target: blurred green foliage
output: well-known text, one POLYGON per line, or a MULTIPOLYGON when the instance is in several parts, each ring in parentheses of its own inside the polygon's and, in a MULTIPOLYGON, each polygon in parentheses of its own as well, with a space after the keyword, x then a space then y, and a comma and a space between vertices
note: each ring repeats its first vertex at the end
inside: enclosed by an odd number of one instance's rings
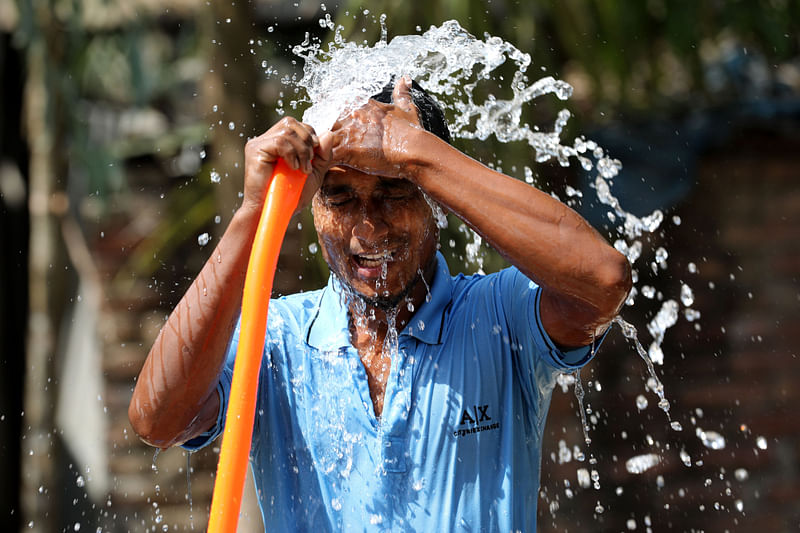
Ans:
POLYGON ((704 73, 706 64, 718 59, 726 47, 734 46, 767 56, 773 65, 797 59, 800 47, 797 23, 800 18, 800 3, 787 0, 732 0, 713 2, 650 0, 631 2, 620 0, 544 0, 538 1, 444 0, 415 3, 376 0, 369 3, 369 14, 363 15, 364 1, 347 0, 338 12, 337 22, 350 30, 346 35, 376 40, 380 33, 375 24, 364 24, 382 13, 387 15, 391 35, 413 33, 448 19, 456 19, 474 35, 498 35, 533 56, 532 66, 563 77, 573 71, 588 83, 583 96, 598 108, 664 109, 679 105, 694 105, 718 97, 707 85, 704 73), (674 84, 676 75, 681 78, 681 84, 674 84))

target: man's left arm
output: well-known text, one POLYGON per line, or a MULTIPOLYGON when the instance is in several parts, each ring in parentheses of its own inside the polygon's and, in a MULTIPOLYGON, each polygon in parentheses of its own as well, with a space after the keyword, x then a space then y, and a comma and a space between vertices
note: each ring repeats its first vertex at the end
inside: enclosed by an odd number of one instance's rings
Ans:
MULTIPOLYGON (((361 149, 354 149, 352 144, 338 148, 338 158, 348 165, 370 173, 407 179, 415 183, 434 199, 462 219, 523 273, 542 287, 540 314, 543 325, 551 339, 563 348, 586 346, 603 333, 622 305, 631 287, 631 270, 627 259, 615 249, 577 213, 551 196, 521 181, 492 170, 419 127, 406 80, 401 80, 395 88, 393 105, 369 102, 361 116, 356 115, 350 120, 371 125, 361 131, 361 149), (380 137, 380 144, 369 136, 380 137)), ((339 126, 349 128, 348 139, 353 140, 352 133, 357 127, 352 123, 339 126)))

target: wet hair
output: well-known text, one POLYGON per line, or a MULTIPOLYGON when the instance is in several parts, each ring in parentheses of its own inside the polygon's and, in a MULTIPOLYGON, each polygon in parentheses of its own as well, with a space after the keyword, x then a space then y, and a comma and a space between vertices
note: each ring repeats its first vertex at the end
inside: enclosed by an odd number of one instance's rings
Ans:
MULTIPOLYGON (((417 109, 419 119, 424 129, 434 134, 448 143, 451 142, 450 132, 443 112, 438 104, 429 93, 419 85, 416 81, 412 80, 412 84, 410 92, 412 100, 417 109)), ((379 93, 370 97, 378 102, 387 103, 392 103, 392 95, 395 84, 395 76, 379 93)))

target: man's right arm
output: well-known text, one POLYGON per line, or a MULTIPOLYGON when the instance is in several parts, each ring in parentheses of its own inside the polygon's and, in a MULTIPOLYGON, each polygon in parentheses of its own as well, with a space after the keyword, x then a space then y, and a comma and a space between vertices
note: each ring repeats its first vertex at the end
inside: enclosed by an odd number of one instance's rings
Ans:
POLYGON ((129 418, 136 433, 148 444, 162 448, 181 443, 203 432, 213 425, 219 409, 219 401, 216 388, 225 360, 225 352, 241 306, 242 293, 249 254, 259 215, 255 210, 238 209, 220 242, 161 330, 146 360, 138 379, 129 408, 129 418))
POLYGON ((182 443, 206 431, 215 423, 221 405, 216 389, 225 361, 226 351, 240 310, 247 266, 267 187, 275 163, 280 156, 294 169, 300 168, 309 174, 306 199, 321 182, 330 161, 330 142, 326 135, 319 141, 311 128, 292 119, 283 119, 261 136, 248 142, 245 152, 245 173, 244 200, 208 261, 171 314, 152 347, 137 381, 129 409, 129 417, 134 430, 148 444, 162 448, 182 443))

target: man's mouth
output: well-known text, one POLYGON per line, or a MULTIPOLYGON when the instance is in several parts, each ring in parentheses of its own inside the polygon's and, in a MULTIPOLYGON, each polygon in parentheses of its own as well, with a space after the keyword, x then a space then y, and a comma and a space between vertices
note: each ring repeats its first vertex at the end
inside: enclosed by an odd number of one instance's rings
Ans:
POLYGON ((393 253, 387 251, 387 252, 364 254, 353 254, 354 261, 359 267, 366 268, 378 268, 384 263, 393 262, 393 253))

